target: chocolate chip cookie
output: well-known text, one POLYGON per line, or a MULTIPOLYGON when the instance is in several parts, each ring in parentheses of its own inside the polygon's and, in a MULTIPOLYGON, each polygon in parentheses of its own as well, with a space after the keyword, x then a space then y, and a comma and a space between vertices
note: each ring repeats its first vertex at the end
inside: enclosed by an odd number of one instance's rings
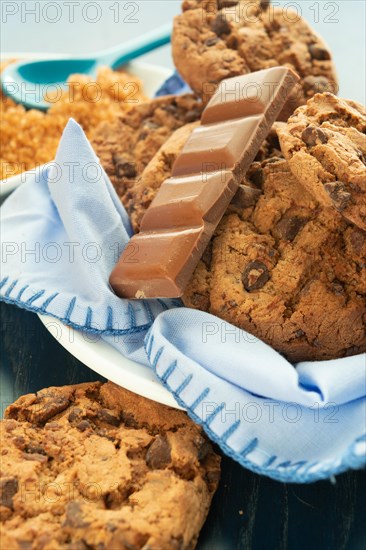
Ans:
POLYGON ((201 101, 191 94, 186 94, 181 96, 163 96, 145 103, 138 103, 128 111, 122 114, 113 122, 102 123, 96 128, 91 141, 93 147, 117 192, 125 204, 125 195, 151 159, 173 131, 187 123, 199 120, 202 109, 201 101))
POLYGON ((323 205, 332 206, 346 218, 366 232, 366 111, 364 107, 354 102, 338 98, 329 93, 315 95, 306 105, 299 108, 279 132, 281 147, 292 171, 310 193, 323 205))
POLYGON ((268 343, 292 362, 329 359, 360 353, 366 350, 366 242, 361 230, 348 223, 333 209, 324 207, 298 182, 284 159, 273 157, 260 163, 253 163, 250 183, 259 182, 258 193, 246 193, 249 199, 233 208, 233 203, 221 222, 206 254, 198 265, 183 299, 187 306, 208 311, 268 343))
POLYGON ((230 0, 185 0, 182 5, 183 13, 175 18, 172 45, 174 62, 179 72, 192 89, 206 101, 213 93, 218 83, 227 78, 260 70, 279 65, 285 65, 295 70, 301 78, 280 116, 278 120, 286 120, 296 107, 303 104, 316 93, 326 91, 337 93, 337 79, 330 52, 322 40, 296 12, 284 7, 272 7, 268 1, 230 0))
POLYGON ((22 550, 87 550, 130 550, 148 548, 190 549, 194 547, 219 479, 219 459, 200 430, 184 413, 142 398, 109 382, 105 384, 93 383, 47 389, 20 398, 6 410, 5 420, 1 421, 2 464, 0 478, 1 502, 1 544, 3 549, 22 550))

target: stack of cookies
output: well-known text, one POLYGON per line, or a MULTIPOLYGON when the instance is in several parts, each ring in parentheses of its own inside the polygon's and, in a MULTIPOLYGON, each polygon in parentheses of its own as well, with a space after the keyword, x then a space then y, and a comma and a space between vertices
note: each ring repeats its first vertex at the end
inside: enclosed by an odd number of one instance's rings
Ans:
POLYGON ((366 351, 366 168, 366 114, 363 106, 337 97, 337 78, 329 50, 321 39, 298 14, 287 9, 271 7, 269 2, 240 0, 184 0, 182 14, 175 19, 172 46, 176 67, 195 93, 178 96, 166 96, 138 105, 113 123, 105 123, 95 130, 93 145, 130 216, 134 230, 138 233, 141 220, 164 180, 170 176, 173 164, 193 130, 199 125, 202 109, 223 79, 283 64, 296 71, 300 79, 248 172, 188 284, 183 300, 186 306, 209 312, 256 336, 269 344, 292 361, 333 359, 366 351))

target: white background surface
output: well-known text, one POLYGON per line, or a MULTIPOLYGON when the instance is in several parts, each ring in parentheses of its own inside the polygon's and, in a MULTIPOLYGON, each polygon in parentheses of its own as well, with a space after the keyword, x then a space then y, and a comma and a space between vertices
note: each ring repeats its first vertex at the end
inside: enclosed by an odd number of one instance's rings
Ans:
MULTIPOLYGON (((39 0, 2 0, 0 4, 1 8, 1 35, 0 44, 2 52, 60 52, 76 54, 90 53, 108 47, 116 45, 132 37, 170 21, 174 15, 180 12, 180 0, 105 0, 94 2, 87 0, 39 0)), ((341 84, 340 95, 365 103, 365 67, 366 51, 365 36, 366 4, 365 0, 300 0, 293 2, 273 0, 271 4, 294 9, 305 18, 328 43, 333 53, 341 84)), ((169 67, 173 66, 170 53, 170 47, 168 46, 143 57, 146 60, 169 67)))

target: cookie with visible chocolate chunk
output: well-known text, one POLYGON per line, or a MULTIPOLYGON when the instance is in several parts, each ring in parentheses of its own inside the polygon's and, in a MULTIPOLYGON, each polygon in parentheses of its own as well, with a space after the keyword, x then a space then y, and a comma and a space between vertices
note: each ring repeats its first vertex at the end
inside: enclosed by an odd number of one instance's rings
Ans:
POLYGON ((186 306, 205 310, 262 339, 293 362, 329 359, 360 353, 366 350, 366 244, 363 232, 347 222, 331 208, 322 207, 315 198, 302 187, 290 170, 285 159, 274 157, 253 164, 251 169, 259 171, 257 177, 251 176, 251 181, 263 181, 254 206, 255 197, 251 194, 250 205, 246 202, 233 208, 233 202, 219 225, 206 254, 199 263, 183 298, 186 306))
POLYGON ((326 91, 337 93, 337 78, 329 49, 322 40, 301 17, 297 11, 292 11, 286 7, 272 7, 268 1, 234 0, 184 0, 182 7, 183 13, 175 18, 172 40, 172 48, 175 65, 182 76, 192 89, 206 101, 211 97, 217 85, 224 79, 280 65, 285 65, 295 70, 300 75, 300 81, 294 89, 279 119, 286 120, 296 107, 303 104, 316 93, 326 91))
POLYGON ((202 108, 201 102, 192 94, 186 94, 179 96, 163 96, 144 103, 138 103, 122 114, 113 122, 106 122, 99 125, 94 132, 91 141, 93 147, 121 199, 125 203, 125 195, 158 150, 173 132, 178 128, 186 124, 200 119, 202 108))
POLYGON ((332 206, 347 219, 366 231, 366 110, 362 105, 336 97, 329 93, 315 95, 305 106, 299 108, 280 130, 279 135, 282 149, 292 171, 305 187, 323 205, 332 206))
POLYGON ((1 543, 3 549, 22 550, 26 549, 81 550, 92 548, 100 550, 118 550, 150 548, 193 549, 219 479, 219 459, 198 427, 182 412, 156 403, 131 393, 109 382, 104 384, 95 383, 44 389, 37 393, 21 397, 5 411, 5 419, 0 424, 2 448, 0 481, 1 501, 1 543))

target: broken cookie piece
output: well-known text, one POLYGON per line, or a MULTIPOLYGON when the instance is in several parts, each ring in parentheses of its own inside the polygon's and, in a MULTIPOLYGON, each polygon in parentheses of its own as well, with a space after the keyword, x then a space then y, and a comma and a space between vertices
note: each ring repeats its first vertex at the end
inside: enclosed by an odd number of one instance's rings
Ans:
POLYGON ((193 549, 206 516, 219 479, 220 461, 200 429, 184 413, 136 395, 109 382, 104 384, 98 382, 70 386, 49 388, 20 398, 6 409, 5 418, 0 424, 2 448, 2 462, 0 478, 0 534, 2 548, 16 550, 28 548, 76 549, 121 550, 143 548, 170 548, 193 549))

